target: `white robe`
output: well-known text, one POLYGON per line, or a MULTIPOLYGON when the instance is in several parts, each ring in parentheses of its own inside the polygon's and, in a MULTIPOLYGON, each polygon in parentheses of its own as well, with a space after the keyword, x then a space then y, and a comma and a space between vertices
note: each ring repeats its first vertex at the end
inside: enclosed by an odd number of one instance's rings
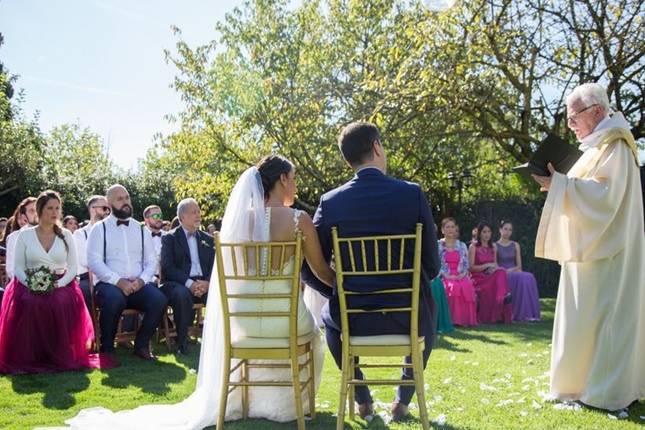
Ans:
POLYGON ((578 400, 595 407, 611 410, 627 407, 631 402, 645 396, 645 240, 642 199, 636 145, 622 114, 618 113, 602 122, 590 136, 583 141, 584 154, 566 175, 554 174, 542 215, 536 241, 536 256, 559 261, 562 265, 556 308, 552 344, 550 393, 560 400, 578 400))

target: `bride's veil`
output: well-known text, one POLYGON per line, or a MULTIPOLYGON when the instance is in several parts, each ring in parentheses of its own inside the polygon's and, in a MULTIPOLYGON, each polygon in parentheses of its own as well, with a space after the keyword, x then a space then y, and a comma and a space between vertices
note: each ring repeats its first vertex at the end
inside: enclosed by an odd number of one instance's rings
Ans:
MULTIPOLYGON (((200 429, 216 424, 218 414, 224 350, 223 326, 217 268, 214 261, 208 296, 204 323, 196 389, 192 395, 182 402, 172 405, 145 405, 132 410, 113 413, 103 408, 95 408, 83 410, 75 417, 65 422, 74 429, 107 429, 111 430, 132 429, 151 429, 174 430, 200 429)), ((222 222, 220 237, 222 242, 263 241, 266 229, 266 222, 264 210, 264 192, 260 175, 256 167, 250 167, 242 174, 231 193, 222 222)), ((230 259, 223 255, 225 268, 230 259)))

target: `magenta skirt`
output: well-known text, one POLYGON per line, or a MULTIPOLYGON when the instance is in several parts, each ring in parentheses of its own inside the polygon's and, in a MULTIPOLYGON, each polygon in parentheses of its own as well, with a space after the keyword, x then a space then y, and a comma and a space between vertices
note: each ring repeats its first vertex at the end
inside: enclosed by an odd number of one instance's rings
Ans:
POLYGON ((67 371, 97 368, 105 369, 115 367, 117 362, 106 354, 90 354, 89 350, 94 338, 94 332, 91 318, 76 280, 64 287, 56 288, 53 292, 44 295, 34 294, 15 277, 6 287, 0 311, 0 373, 5 374, 33 373, 67 371))

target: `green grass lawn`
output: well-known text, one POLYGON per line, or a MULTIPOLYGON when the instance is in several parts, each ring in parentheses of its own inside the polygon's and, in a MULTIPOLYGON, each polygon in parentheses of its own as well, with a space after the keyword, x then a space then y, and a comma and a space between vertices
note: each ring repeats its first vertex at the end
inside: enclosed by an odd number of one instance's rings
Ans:
MULTIPOLYGON (((645 425, 645 401, 631 407, 629 419, 619 420, 610 418, 606 412, 586 409, 578 411, 554 409, 553 404, 542 400, 540 393, 548 389, 548 370, 554 301, 546 298, 543 303, 543 322, 497 326, 484 325, 475 329, 459 330, 439 337, 425 373, 430 418, 436 421, 442 414, 445 418, 445 425, 432 424, 437 429, 642 429, 645 425)), ((150 403, 173 403, 182 400, 192 392, 195 383, 198 353, 195 346, 188 358, 178 360, 160 344, 156 351, 162 355, 158 363, 145 363, 134 357, 125 349, 118 352, 121 367, 103 372, 74 372, 49 375, 31 375, 0 378, 0 429, 28 429, 38 426, 58 426, 82 409, 99 405, 115 410, 127 409, 150 403)), ((317 419, 307 425, 312 429, 334 428, 339 389, 339 372, 327 354, 322 384, 317 397, 317 419)), ((372 387, 379 415, 369 425, 369 429, 420 429, 418 420, 402 425, 387 423, 387 412, 394 393, 394 387, 372 387)), ((284 429, 296 428, 293 423, 278 424, 263 420, 250 420, 231 423, 225 427, 231 430, 284 429)), ((368 424, 359 419, 353 423, 347 422, 345 428, 366 428, 368 424)), ((416 416, 419 410, 411 409, 416 416)))

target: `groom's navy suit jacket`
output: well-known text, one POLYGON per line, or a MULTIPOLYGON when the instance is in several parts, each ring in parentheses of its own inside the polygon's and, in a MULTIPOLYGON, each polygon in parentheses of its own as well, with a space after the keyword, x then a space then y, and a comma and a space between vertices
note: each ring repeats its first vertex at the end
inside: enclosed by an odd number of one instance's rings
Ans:
MULTIPOLYGON (((161 283, 172 281, 183 285, 189 277, 191 268, 191 259, 190 252, 186 235, 181 225, 162 237, 162 245, 160 261, 161 273, 161 283)), ((212 237, 204 232, 197 230, 196 234, 198 253, 202 272, 204 279, 209 280, 210 279, 215 257, 214 242, 212 237)))
MULTIPOLYGON (((347 183, 323 195, 313 220, 316 226, 325 260, 330 262, 333 248, 331 229, 336 225, 340 237, 352 237, 382 235, 415 234, 416 223, 423 223, 422 244, 422 275, 420 289, 419 320, 419 334, 431 337, 434 333, 433 313, 434 305, 429 282, 438 274, 440 267, 434 222, 429 205, 419 185, 388 177, 375 168, 367 168, 360 171, 347 183)), ((410 320, 409 313, 386 313, 351 314, 349 320, 351 335, 364 336, 386 334, 409 334, 410 320)), ((361 291, 370 291, 411 286, 411 276, 406 275, 345 277, 344 286, 346 290, 361 291)), ((329 304, 323 308, 323 319, 327 324, 330 319, 340 329, 340 314, 339 303, 336 289, 331 289, 317 279, 305 261, 302 271, 302 278, 310 286, 329 298, 329 304)), ((399 295, 373 295, 348 297, 350 307, 369 309, 405 306, 410 306, 410 293, 399 295)), ((405 256, 407 267, 411 267, 413 250, 409 249, 405 256)), ((381 251, 380 258, 387 253, 381 251)))

